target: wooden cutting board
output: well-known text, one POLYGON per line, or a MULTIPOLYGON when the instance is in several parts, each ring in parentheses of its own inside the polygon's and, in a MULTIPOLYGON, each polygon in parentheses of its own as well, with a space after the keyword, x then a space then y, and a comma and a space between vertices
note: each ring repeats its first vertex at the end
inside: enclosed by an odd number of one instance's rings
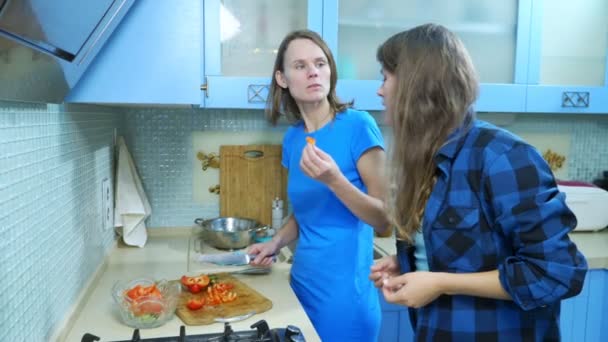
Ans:
POLYGON ((235 292, 238 296, 236 300, 215 306, 207 306, 195 311, 188 309, 186 305, 190 298, 203 296, 203 292, 197 294, 193 294, 187 291, 182 291, 176 308, 176 314, 186 325, 203 325, 215 323, 214 318, 227 318, 237 316, 244 315, 253 311, 257 314, 270 310, 272 307, 272 302, 268 299, 247 285, 243 283, 228 273, 216 273, 217 281, 233 283, 234 287, 231 291, 235 292))
POLYGON ((277 197, 286 202, 287 171, 281 166, 281 159, 282 149, 281 145, 221 145, 220 150, 220 216, 230 216, 254 219, 263 224, 272 225, 272 200, 277 197))

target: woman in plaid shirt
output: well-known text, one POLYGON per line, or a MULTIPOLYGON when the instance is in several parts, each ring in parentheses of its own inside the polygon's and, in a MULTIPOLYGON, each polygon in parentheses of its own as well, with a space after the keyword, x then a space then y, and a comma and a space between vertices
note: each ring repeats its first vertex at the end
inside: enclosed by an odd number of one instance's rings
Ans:
POLYGON ((372 266, 370 278, 382 291, 387 301, 408 306, 417 341, 556 341, 560 339, 559 328, 560 300, 579 294, 588 267, 585 260, 567 235, 576 225, 576 218, 566 205, 563 194, 558 191, 552 172, 537 150, 509 132, 476 119, 472 107, 478 93, 478 80, 469 55, 462 43, 455 35, 442 26, 427 24, 394 35, 379 47, 377 57, 381 64, 384 81, 378 91, 386 108, 387 122, 393 129, 391 188, 388 204, 389 217, 397 230, 397 254, 383 259, 372 266))

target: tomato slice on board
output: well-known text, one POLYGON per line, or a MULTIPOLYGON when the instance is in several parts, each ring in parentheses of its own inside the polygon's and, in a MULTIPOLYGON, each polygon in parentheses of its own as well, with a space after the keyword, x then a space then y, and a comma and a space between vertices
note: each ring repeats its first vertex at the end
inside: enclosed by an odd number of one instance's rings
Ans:
POLYGON ((201 292, 202 288, 199 285, 195 283, 195 284, 189 286, 188 288, 190 292, 195 294, 201 292))
POLYGON ((209 276, 203 274, 194 278, 194 282, 202 288, 204 288, 208 286, 210 282, 210 280, 209 276))
POLYGON ((194 277, 189 277, 184 275, 184 276, 181 277, 181 283, 185 286, 187 287, 194 284, 194 277))
POLYGON ((186 305, 189 310, 194 310, 192 311, 198 310, 202 308, 205 302, 206 301, 202 298, 193 298, 189 300, 188 301, 186 305))

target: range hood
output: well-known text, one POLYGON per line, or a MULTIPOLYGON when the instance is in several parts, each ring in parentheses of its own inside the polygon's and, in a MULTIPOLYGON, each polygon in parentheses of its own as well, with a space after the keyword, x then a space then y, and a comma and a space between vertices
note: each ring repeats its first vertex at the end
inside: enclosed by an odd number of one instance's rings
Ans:
POLYGON ((0 0, 0 99, 34 102, 61 103, 70 90, 77 82, 103 44, 131 6, 135 0, 0 0))

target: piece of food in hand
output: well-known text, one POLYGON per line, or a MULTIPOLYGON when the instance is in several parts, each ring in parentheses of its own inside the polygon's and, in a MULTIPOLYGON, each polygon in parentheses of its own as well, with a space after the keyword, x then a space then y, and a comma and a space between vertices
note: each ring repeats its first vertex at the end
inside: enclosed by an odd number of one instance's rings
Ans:
POLYGON ((316 141, 314 137, 310 136, 306 136, 306 141, 308 144, 315 145, 316 141))
POLYGON ((181 281, 182 285, 192 293, 198 293, 205 289, 209 285, 210 281, 209 275, 203 274, 198 276, 190 277, 185 275, 181 277, 181 281))
POLYGON ((192 298, 190 299, 189 299, 186 305, 189 310, 195 311, 201 309, 205 303, 205 299, 203 298, 192 298))

